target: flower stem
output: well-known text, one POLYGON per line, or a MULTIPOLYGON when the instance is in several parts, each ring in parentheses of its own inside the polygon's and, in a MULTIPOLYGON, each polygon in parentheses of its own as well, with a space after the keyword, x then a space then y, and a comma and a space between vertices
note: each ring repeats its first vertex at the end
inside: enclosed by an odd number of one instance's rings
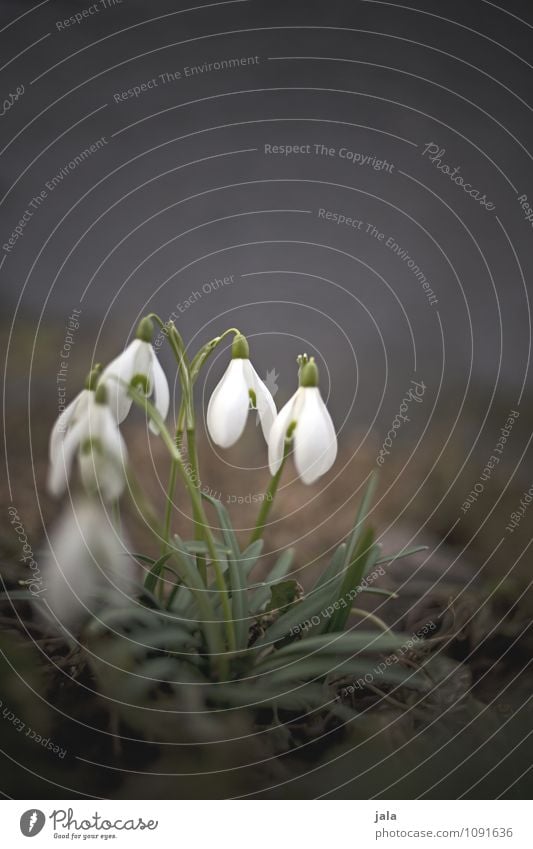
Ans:
POLYGON ((162 530, 159 520, 155 513, 153 506, 149 502, 144 491, 137 480, 131 468, 127 471, 127 480, 128 492, 133 506, 147 526, 152 534, 160 541, 161 540, 162 530))
POLYGON ((228 651, 232 652, 236 650, 236 641, 234 625, 229 596, 222 569, 219 560, 213 535, 203 507, 199 491, 193 484, 182 463, 177 465, 181 476, 189 492, 195 513, 198 517, 198 526, 201 530, 203 538, 207 546, 214 571, 217 588, 221 596, 221 602, 224 615, 224 622, 226 631, 228 651))
MULTIPOLYGON (((199 472, 199 464, 196 443, 196 436, 194 428, 187 429, 187 448, 189 461, 191 469, 191 482, 198 492, 199 491, 201 482, 199 472)), ((194 503, 192 503, 195 539, 200 540, 203 538, 201 516, 199 515, 194 503)), ((207 587, 207 568, 205 558, 198 554, 197 561, 197 567, 207 587)))
POLYGON ((182 455, 159 414, 152 404, 135 390, 130 388, 130 394, 133 400, 148 413, 157 426, 161 437, 168 450, 189 493, 193 510, 193 516, 197 516, 198 525, 201 530, 203 538, 207 545, 216 580, 217 586, 220 593, 226 629, 228 650, 235 651, 236 643, 234 626, 228 592, 216 550, 215 541, 204 510, 199 491, 193 482, 184 465, 182 455))
POLYGON ((202 367, 208 358, 214 351, 219 344, 230 334, 241 335, 239 330, 236 328, 229 328, 220 335, 212 339, 201 348, 193 358, 190 365, 191 379, 191 383, 195 382, 202 367))
MULTIPOLYGON (((182 408, 178 417, 178 432, 173 439, 160 415, 151 402, 134 388, 130 386, 129 393, 136 404, 145 410, 157 426, 160 435, 170 454, 172 462, 183 481, 190 497, 195 525, 195 530, 206 543, 218 590, 220 594, 226 634, 227 650, 233 653, 236 649, 236 639, 229 594, 217 553, 215 541, 204 510, 198 485, 198 463, 194 433, 194 413, 192 393, 192 365, 188 361, 181 338, 173 324, 165 325, 155 314, 151 314, 161 328, 167 330, 167 338, 178 361, 183 393, 182 408), (197 480, 193 482, 184 465, 181 452, 178 447, 181 436, 180 424, 182 420, 182 409, 184 413, 189 449, 191 454, 189 458, 197 480)), ((165 528, 165 535, 167 531, 167 518, 170 514, 171 507, 167 498, 165 528)), ((222 657, 218 662, 221 668, 227 666, 227 659, 222 657)), ((231 329, 214 341, 215 347, 221 339, 235 329, 231 329)), ((203 585, 207 588, 207 575, 201 575, 203 585)), ((168 530, 170 529, 170 517, 168 518, 168 530)))
POLYGON ((164 553, 168 548, 170 538, 171 522, 173 503, 177 474, 177 461, 172 457, 167 492, 162 547, 162 553, 164 553))
POLYGON ((120 503, 118 499, 115 499, 112 503, 112 510, 113 520, 117 531, 120 535, 122 531, 121 513, 120 508, 120 503))
POLYGON ((280 466, 276 473, 272 476, 259 512, 254 530, 248 541, 248 546, 255 542, 262 537, 265 526, 277 492, 283 469, 291 447, 291 441, 288 435, 285 440, 283 457, 280 466))

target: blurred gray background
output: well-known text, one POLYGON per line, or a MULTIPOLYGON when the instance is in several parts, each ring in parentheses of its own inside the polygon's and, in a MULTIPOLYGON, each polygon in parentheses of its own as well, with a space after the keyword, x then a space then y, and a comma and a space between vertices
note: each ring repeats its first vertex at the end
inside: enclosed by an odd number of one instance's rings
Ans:
MULTIPOLYGON (((104 360, 122 348, 140 316, 150 310, 171 317, 193 348, 233 324, 251 337, 255 367, 278 387, 277 401, 283 403, 296 386, 295 356, 304 349, 322 364, 322 385, 345 443, 367 453, 369 468, 412 379, 425 382, 426 395, 398 439, 395 460, 402 471, 400 505, 420 487, 428 470, 437 485, 422 509, 438 508, 437 531, 452 525, 467 494, 478 478, 511 408, 522 413, 506 452, 506 471, 499 486, 488 484, 477 528, 509 480, 519 488, 530 484, 530 287, 532 230, 518 199, 533 196, 530 45, 533 23, 530 2, 425 3, 247 0, 207 4, 163 2, 4 2, 0 5, 4 112, 1 118, 2 329, 6 345, 5 391, 11 492, 44 454, 46 432, 58 409, 57 375, 70 315, 80 310, 68 359, 67 398, 75 396, 90 359, 104 360), (430 143, 443 151, 439 160, 480 193, 472 198, 423 152, 430 143), (361 222, 355 227, 323 218, 326 210, 361 222), (29 220, 12 246, 8 242, 23 215, 29 220), (428 462, 423 475, 411 465, 423 451, 428 462), (298 153, 267 152, 274 146, 301 146, 298 153), (417 270, 435 295, 430 301, 417 270)), ((228 358, 222 350, 207 370, 208 390, 220 375, 228 358)), ((510 507, 503 509, 496 534, 502 536, 510 507)), ((172 368, 165 348, 161 359, 172 368)))

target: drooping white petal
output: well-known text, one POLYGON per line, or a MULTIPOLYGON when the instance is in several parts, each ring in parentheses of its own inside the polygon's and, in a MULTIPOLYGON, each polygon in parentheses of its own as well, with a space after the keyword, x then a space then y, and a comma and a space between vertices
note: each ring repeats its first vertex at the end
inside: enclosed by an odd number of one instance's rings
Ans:
POLYGON ((124 440, 107 405, 99 405, 102 411, 100 414, 101 418, 99 426, 102 442, 105 448, 105 452, 115 458, 115 460, 123 465, 127 459, 127 452, 124 440))
POLYGON ((260 378, 252 364, 249 360, 243 360, 245 376, 249 389, 253 389, 256 397, 257 409, 264 437, 268 443, 270 431, 274 422, 277 413, 275 403, 271 394, 267 386, 260 378))
POLYGON ((148 377, 150 361, 145 349, 146 343, 139 339, 134 339, 129 346, 103 370, 99 383, 104 383, 108 391, 109 406, 114 417, 118 423, 122 422, 129 412, 133 401, 128 394, 128 385, 135 374, 144 374, 148 377))
POLYGON ((54 425, 50 436, 49 447, 49 459, 53 463, 57 455, 58 450, 61 443, 63 441, 70 426, 76 423, 86 411, 88 400, 92 394, 91 390, 83 389, 62 412, 57 419, 54 425))
POLYGON ((233 445, 241 436, 245 426, 249 408, 249 394, 243 366, 244 360, 239 358, 233 358, 230 363, 224 375, 212 394, 207 411, 207 427, 213 441, 222 448, 227 448, 233 445))
POLYGON ((65 491, 70 473, 74 456, 81 442, 85 437, 87 433, 87 421, 85 416, 70 428, 64 439, 60 442, 57 450, 51 462, 48 475, 47 488, 52 495, 58 497, 65 491))
POLYGON ((58 622, 70 630, 98 611, 103 604, 114 606, 126 604, 133 590, 134 568, 123 541, 119 539, 106 513, 92 500, 84 500, 68 506, 51 534, 49 550, 45 554, 43 564, 43 591, 40 595, 40 605, 45 602, 58 622))
POLYGON ((303 401, 297 419, 297 423, 294 436, 294 456, 296 468, 302 481, 307 484, 313 483, 331 467, 336 457, 337 451, 337 440, 335 430, 329 413, 321 397, 319 389, 315 387, 306 387, 301 389, 303 401))
POLYGON ((79 459, 80 472, 82 481, 85 488, 91 494, 99 494, 106 503, 116 500, 123 492, 125 483, 124 470, 122 464, 117 462, 116 457, 104 453, 96 449, 87 453, 81 453, 79 459))
MULTIPOLYGON (((150 381, 154 394, 154 405, 164 421, 168 413, 170 399, 169 390, 167 379, 154 349, 150 345, 151 355, 151 366, 150 381)), ((153 433, 158 434, 160 429, 150 419, 149 426, 153 433)))
POLYGON ((268 442, 268 455, 270 472, 273 476, 278 471, 283 459, 285 440, 287 430, 294 419, 296 409, 298 405, 298 401, 301 390, 299 388, 297 391, 281 409, 278 413, 270 430, 268 442))
POLYGON ((151 343, 145 341, 140 339, 136 339, 131 344, 134 348, 134 369, 132 375, 144 375, 149 377, 154 352, 151 343))
POLYGON ((107 405, 93 404, 90 410, 88 418, 88 434, 92 445, 91 450, 80 452, 79 463, 82 480, 87 490, 91 492, 99 492, 104 501, 112 501, 120 496, 125 486, 127 453, 124 441, 107 405))

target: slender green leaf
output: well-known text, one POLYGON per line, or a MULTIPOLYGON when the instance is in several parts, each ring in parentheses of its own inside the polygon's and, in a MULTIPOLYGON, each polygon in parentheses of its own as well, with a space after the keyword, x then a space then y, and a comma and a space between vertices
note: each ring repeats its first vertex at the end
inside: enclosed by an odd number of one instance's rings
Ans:
POLYGON ((174 612, 186 618, 187 616, 191 617, 197 613, 197 607, 194 596, 188 588, 182 584, 173 587, 167 600, 167 610, 174 612))
POLYGON ((345 558, 345 568, 347 568, 352 561, 355 549, 361 535, 370 504, 374 494, 377 482, 377 476, 374 472, 370 475, 368 483, 356 515, 354 526, 347 540, 347 548, 345 558))
POLYGON ((161 684, 169 684, 177 686, 188 684, 198 678, 198 673, 194 668, 195 657, 191 656, 192 662, 174 658, 162 656, 148 659, 145 663, 141 664, 135 672, 129 670, 127 682, 125 686, 128 694, 128 701, 133 702, 132 693, 136 694, 136 701, 147 695, 154 685, 161 684))
POLYGON ((131 554, 131 557, 137 560, 139 560, 145 563, 152 565, 156 562, 156 558, 153 558, 136 552, 131 554))
POLYGON ((290 569, 294 556, 295 551, 292 547, 282 552, 274 565, 268 573, 267 581, 270 583, 277 581, 286 576, 290 569))
POLYGON ((215 508, 224 540, 225 544, 230 550, 231 554, 235 559, 239 559, 241 554, 228 511, 220 501, 204 492, 202 492, 202 497, 207 501, 215 508))
POLYGON ((241 559, 244 574, 247 578, 256 564, 258 559, 262 552, 264 545, 264 540, 260 539, 250 545, 243 551, 241 559))
POLYGON ((145 589, 152 593, 154 592, 158 581, 165 566, 165 565, 172 555, 172 552, 167 552, 158 559, 152 566, 148 572, 145 579, 144 584, 145 589))
POLYGON ((243 683, 235 682, 235 686, 227 685, 219 685, 213 689, 212 701, 225 702, 236 707, 249 708, 256 708, 262 706, 275 706, 289 710, 305 713, 325 707, 330 707, 333 703, 332 694, 321 684, 304 684, 285 693, 276 692, 274 688, 256 683, 247 682, 243 683))
POLYGON ((183 631, 191 640, 191 631, 197 628, 196 622, 190 622, 179 617, 173 617, 161 611, 140 607, 125 606, 116 608, 105 608, 98 617, 92 620, 86 629, 89 634, 99 635, 109 630, 122 633, 127 636, 134 634, 138 641, 143 641, 145 634, 167 630, 171 634, 175 631, 183 631))
POLYGON ((336 579, 339 579, 339 577, 345 567, 346 559, 347 543, 342 543, 335 551, 329 565, 319 577, 314 586, 315 590, 323 586, 333 584, 336 579))
POLYGON ((201 627, 204 632, 211 651, 216 653, 221 640, 219 621, 215 617, 215 613, 210 595, 205 586, 197 567, 195 559, 185 550, 181 538, 175 533, 174 538, 174 549, 183 572, 182 577, 185 584, 194 595, 200 615, 201 627))
POLYGON ((295 641, 277 650, 256 666, 257 669, 270 665, 277 665, 280 660, 298 656, 309 658, 315 653, 331 654, 336 656, 362 654, 377 654, 390 652, 401 649, 412 638, 408 635, 399 633, 357 629, 356 630, 340 634, 324 634, 311 636, 304 640, 295 641))
POLYGON ((149 629, 157 621, 158 611, 141 607, 123 606, 118 608, 110 607, 105 608, 99 613, 98 618, 93 618, 87 626, 87 633, 97 635, 102 634, 109 630, 115 631, 119 631, 126 634, 144 629, 149 629))
MULTIPOLYGON (((193 555, 202 555, 208 557, 210 556, 207 544, 202 540, 187 540, 182 543, 189 553, 193 555)), ((230 549, 226 546, 224 546, 219 543, 215 543, 215 550, 223 557, 230 553, 230 549)))
POLYGON ((143 633, 136 644, 140 650, 148 649, 149 650, 158 649, 165 652, 183 654, 191 654, 182 650, 186 648, 193 649, 201 645, 201 640, 198 635, 192 635, 190 630, 184 625, 177 626, 173 625, 152 630, 147 633, 143 633))
POLYGON ((228 561, 229 576, 230 580, 232 614, 234 622, 235 638, 237 651, 247 647, 249 626, 248 617, 247 591, 245 578, 243 572, 241 561, 230 555, 228 561))
POLYGON ((325 630, 329 632, 342 631, 350 614, 352 597, 352 593, 358 590, 365 573, 377 558, 379 550, 373 543, 374 533, 372 528, 368 528, 360 535, 355 549, 353 553, 353 558, 345 572, 340 588, 338 598, 343 600, 347 603, 346 607, 338 604, 327 624, 325 630))
POLYGON ((397 560, 413 555, 422 551, 426 551, 429 547, 424 545, 420 545, 408 549, 402 550, 394 554, 388 555, 381 557, 377 560, 375 564, 376 566, 394 562, 397 560))
POLYGON ((291 663, 279 668, 271 668, 261 678, 263 687, 271 687, 273 691, 280 687, 287 688, 303 682, 320 680, 330 675, 348 675, 363 679, 365 675, 370 676, 368 682, 377 687, 384 684, 403 685, 419 690, 428 689, 428 683, 419 672, 396 665, 387 667, 382 672, 376 661, 372 662, 369 658, 350 658, 340 660, 333 656, 319 656, 308 659, 297 659, 291 663))
POLYGON ((265 633, 252 647, 258 649, 272 644, 282 639, 292 631, 296 632, 317 616, 319 621, 324 617, 326 608, 331 598, 331 588, 326 586, 311 593, 301 601, 296 603, 285 613, 270 625, 265 633))
POLYGON ((396 599, 399 597, 397 593, 386 589, 376 587, 372 587, 361 587, 359 590, 360 593, 368 593, 372 594, 385 596, 388 598, 396 599))

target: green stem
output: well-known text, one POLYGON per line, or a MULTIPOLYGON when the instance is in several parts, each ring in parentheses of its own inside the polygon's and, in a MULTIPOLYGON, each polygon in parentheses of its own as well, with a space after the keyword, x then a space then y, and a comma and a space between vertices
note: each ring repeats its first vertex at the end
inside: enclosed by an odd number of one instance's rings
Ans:
POLYGON ((133 473, 130 467, 127 474, 127 487, 130 498, 133 505, 158 541, 161 539, 162 529, 153 507, 149 502, 142 488, 133 473))
MULTIPOLYGON (((196 437, 194 427, 191 429, 187 429, 187 445, 188 457, 191 468, 191 482, 198 492, 199 492, 201 482, 199 472, 199 464, 196 443, 196 437)), ((194 504, 192 504, 194 529, 195 539, 200 540, 203 538, 201 518, 194 504)), ((197 560, 197 567, 207 587, 207 565, 204 557, 198 555, 197 560)))
MULTIPOLYGON (((128 386, 129 395, 137 406, 141 408, 157 426, 159 433, 173 460, 179 463, 182 462, 181 454, 177 445, 167 428, 162 418, 157 410, 149 400, 135 388, 128 386)), ((124 381, 118 381, 124 385, 124 381)))
POLYGON ((112 511, 113 519, 115 527, 119 534, 121 534, 122 530, 121 514, 120 509, 120 504, 119 499, 115 499, 112 504, 112 511))
POLYGON ((221 596, 221 602, 224 615, 224 622, 226 630, 228 650, 232 652, 236 650, 236 641, 234 625, 228 591, 216 549, 215 541, 204 510, 199 491, 192 483, 182 463, 179 463, 179 471, 189 492, 194 511, 198 518, 203 538, 206 543, 214 571, 217 588, 221 596))
POLYGON ((130 387, 130 395, 134 401, 148 413, 157 426, 161 437, 177 467, 179 473, 189 493, 193 510, 193 514, 198 516, 199 527, 201 526, 203 538, 207 545, 212 565, 214 569, 218 589, 221 594, 221 601, 224 613, 228 647, 229 651, 235 651, 236 647, 235 631, 231 611, 231 607, 222 569, 219 562, 214 539, 204 510, 199 491, 192 482, 185 468, 181 454, 174 439, 172 438, 161 417, 151 402, 135 390, 130 387))
POLYGON ((198 490, 200 485, 199 467, 198 456, 197 452, 195 430, 194 429, 187 429, 187 449, 189 461, 191 466, 193 482, 198 490))
MULTIPOLYGON (((228 652, 236 651, 236 639, 229 595, 216 549, 215 541, 204 510, 199 490, 186 471, 178 444, 180 436, 179 423, 176 438, 172 438, 164 422, 152 403, 134 388, 129 387, 130 397, 150 416, 157 426, 161 437, 188 491, 197 527, 207 545, 211 564, 214 570, 216 584, 221 597, 228 652)), ((162 328, 167 330, 167 337, 179 364, 184 396, 182 402, 185 414, 187 431, 194 431, 194 418, 192 396, 192 382, 191 375, 192 369, 185 354, 181 337, 172 324, 164 325, 156 314, 151 315, 162 328)), ((193 436, 193 456, 192 463, 198 467, 195 441, 193 436)), ((216 340, 215 345, 229 333, 236 331, 232 328, 216 340)), ((227 658, 218 662, 227 666, 227 658)), ((202 582, 207 590, 207 580, 203 579, 202 582)))
POLYGON ((236 328, 229 328, 220 335, 214 338, 204 345, 200 350, 193 358, 190 365, 191 379, 193 385, 197 378, 201 368, 209 357, 220 343, 230 334, 239 335, 240 331, 236 328))
POLYGON ((167 490, 165 514, 162 548, 162 554, 167 550, 170 538, 171 522, 173 503, 177 474, 177 461, 173 458, 171 461, 171 465, 167 490))
POLYGON ((291 441, 288 436, 285 440, 283 457, 278 471, 272 476, 259 512, 254 530, 248 541, 248 546, 255 542, 262 537, 265 526, 277 492, 283 469, 291 447, 291 441))

